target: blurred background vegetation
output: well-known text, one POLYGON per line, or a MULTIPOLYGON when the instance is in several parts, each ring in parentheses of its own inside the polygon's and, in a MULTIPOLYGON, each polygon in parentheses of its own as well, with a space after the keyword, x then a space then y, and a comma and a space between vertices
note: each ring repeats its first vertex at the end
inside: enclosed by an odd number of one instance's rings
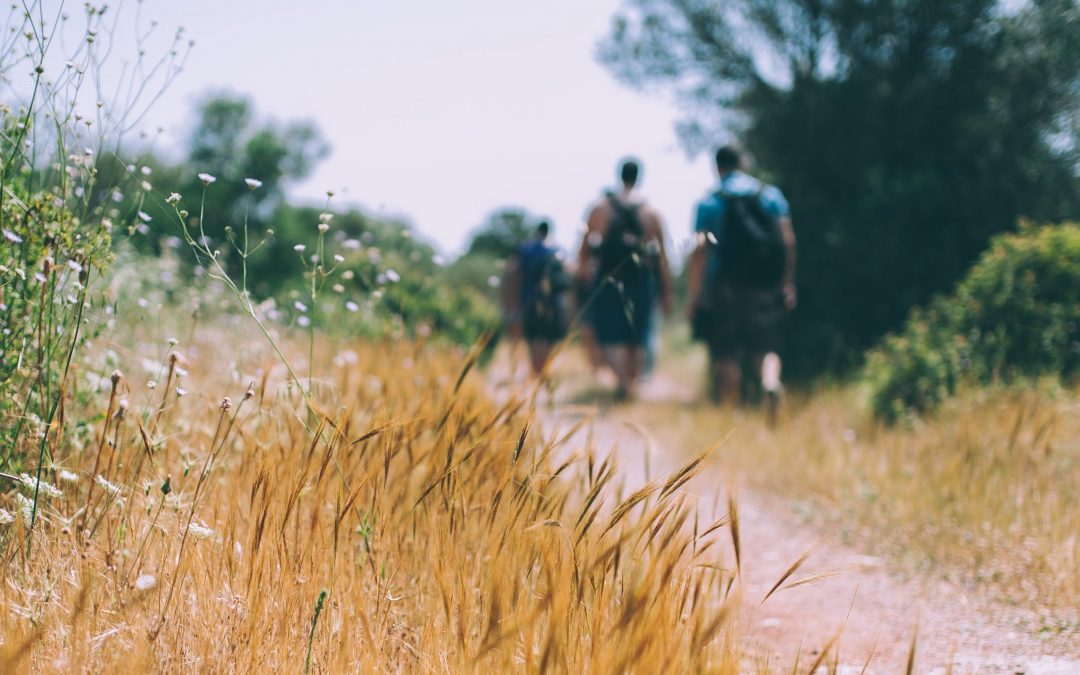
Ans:
POLYGON ((1015 230, 1021 216, 1044 223, 1080 216, 1080 183, 1077 179, 1080 97, 1080 9, 1073 0, 1002 2, 995 0, 741 0, 724 4, 706 0, 625 0, 598 54, 621 81, 645 89, 659 87, 675 92, 687 112, 680 133, 690 150, 709 149, 719 140, 740 139, 755 160, 753 170, 782 188, 790 200, 799 244, 800 309, 792 317, 786 372, 801 380, 848 375, 862 363, 864 351, 901 326, 911 310, 952 289, 996 233, 1015 230))
MULTIPOLYGON (((809 384, 857 379, 870 385, 873 410, 889 420, 929 409, 967 380, 977 383, 1034 375, 1075 376, 1078 342, 1075 225, 1018 228, 1023 219, 1049 224, 1080 220, 1080 9, 1073 0, 906 0, 901 2, 838 0, 624 0, 597 54, 619 80, 644 89, 667 87, 683 102, 682 138, 691 152, 737 138, 755 159, 754 171, 782 188, 791 201, 799 244, 800 307, 792 317, 786 370, 793 380, 809 384)), ((211 273, 180 238, 179 209, 209 251, 219 251, 224 270, 239 279, 266 317, 283 325, 367 337, 418 336, 464 346, 499 327, 499 282, 506 259, 534 227, 539 217, 513 205, 496 209, 476 228, 464 253, 447 260, 405 222, 326 204, 292 203, 286 195, 331 151, 330 143, 310 121, 270 121, 243 95, 211 91, 196 105, 181 156, 165 157, 148 141, 122 146, 123 116, 89 134, 75 111, 81 67, 67 67, 64 81, 33 76, 45 92, 35 105, 3 107, 3 150, 2 352, 5 382, 37 363, 41 401, 10 386, 9 411, 37 408, 43 420, 60 381, 49 357, 70 347, 56 327, 78 319, 81 277, 108 267, 113 249, 128 266, 149 255, 175 261, 174 284, 211 273)), ((28 34, 27 45, 7 44, 9 59, 0 63, 4 99, 23 100, 27 92, 9 83, 28 65, 44 59, 45 46, 28 34)), ((93 41, 72 53, 70 63, 93 67, 93 41)), ((176 68, 178 31, 163 86, 176 68)), ((87 7, 89 31, 101 13, 87 7)))

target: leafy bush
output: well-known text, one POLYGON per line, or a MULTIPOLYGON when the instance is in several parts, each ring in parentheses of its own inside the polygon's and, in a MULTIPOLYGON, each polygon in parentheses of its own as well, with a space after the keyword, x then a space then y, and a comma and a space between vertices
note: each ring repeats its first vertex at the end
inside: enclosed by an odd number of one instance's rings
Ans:
POLYGON ((874 415, 891 422, 907 414, 929 411, 964 383, 976 385, 1042 375, 1070 378, 1080 372, 1080 224, 1042 225, 1024 224, 1018 233, 998 235, 950 296, 936 298, 928 307, 914 311, 900 334, 887 337, 870 356, 864 373, 870 387, 874 415))
POLYGON ((3 243, 0 247, 0 443, 0 466, 9 471, 21 467, 20 459, 54 421, 68 385, 68 370, 74 351, 85 337, 84 314, 88 301, 86 287, 93 267, 99 267, 109 260, 109 231, 99 223, 94 226, 70 213, 55 194, 42 192, 28 197, 17 187, 6 189, 0 207, 3 243))

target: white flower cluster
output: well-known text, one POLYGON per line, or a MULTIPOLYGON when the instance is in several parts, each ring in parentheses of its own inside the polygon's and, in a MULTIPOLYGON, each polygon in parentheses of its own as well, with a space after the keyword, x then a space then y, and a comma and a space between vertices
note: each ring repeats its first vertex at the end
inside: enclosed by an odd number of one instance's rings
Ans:
POLYGON ((54 486, 44 481, 39 481, 35 478, 25 473, 20 473, 19 478, 24 486, 31 490, 37 489, 39 493, 44 494, 50 497, 62 497, 62 492, 54 486))

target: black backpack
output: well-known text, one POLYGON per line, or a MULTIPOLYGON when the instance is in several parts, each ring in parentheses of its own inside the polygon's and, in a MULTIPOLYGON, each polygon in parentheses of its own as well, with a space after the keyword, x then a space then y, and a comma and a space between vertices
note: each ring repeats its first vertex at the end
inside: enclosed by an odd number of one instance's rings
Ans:
POLYGON ((553 250, 542 247, 531 248, 523 247, 518 256, 520 261, 522 278, 522 299, 526 312, 538 317, 557 318, 561 311, 562 297, 570 285, 570 280, 560 256, 553 250))
POLYGON ((726 206, 719 254, 720 270, 719 281, 756 288, 766 288, 778 286, 782 281, 786 265, 786 252, 779 218, 764 206, 760 192, 736 195, 718 191, 717 196, 725 201, 726 206))
POLYGON ((639 216, 640 204, 627 203, 612 193, 608 193, 607 198, 614 212, 596 252, 598 260, 598 271, 600 278, 610 277, 619 281, 624 281, 638 275, 647 261, 644 243, 644 229, 639 216))

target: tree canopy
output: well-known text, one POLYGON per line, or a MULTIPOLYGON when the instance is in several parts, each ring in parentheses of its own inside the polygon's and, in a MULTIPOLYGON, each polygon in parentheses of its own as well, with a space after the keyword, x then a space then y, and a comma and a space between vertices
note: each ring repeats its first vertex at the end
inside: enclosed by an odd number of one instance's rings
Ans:
POLYGON ((738 138, 755 159, 758 174, 780 185, 791 201, 800 248, 800 310, 793 316, 791 363, 798 376, 855 364, 864 348, 900 324, 911 307, 952 286, 994 233, 1014 228, 1020 216, 1050 221, 1076 216, 1079 209, 1077 104, 1080 100, 1080 8, 1075 0, 1032 0, 1025 3, 972 0, 625 0, 599 50, 600 59, 623 81, 641 87, 660 85, 675 91, 687 112, 679 131, 691 151, 738 138))

